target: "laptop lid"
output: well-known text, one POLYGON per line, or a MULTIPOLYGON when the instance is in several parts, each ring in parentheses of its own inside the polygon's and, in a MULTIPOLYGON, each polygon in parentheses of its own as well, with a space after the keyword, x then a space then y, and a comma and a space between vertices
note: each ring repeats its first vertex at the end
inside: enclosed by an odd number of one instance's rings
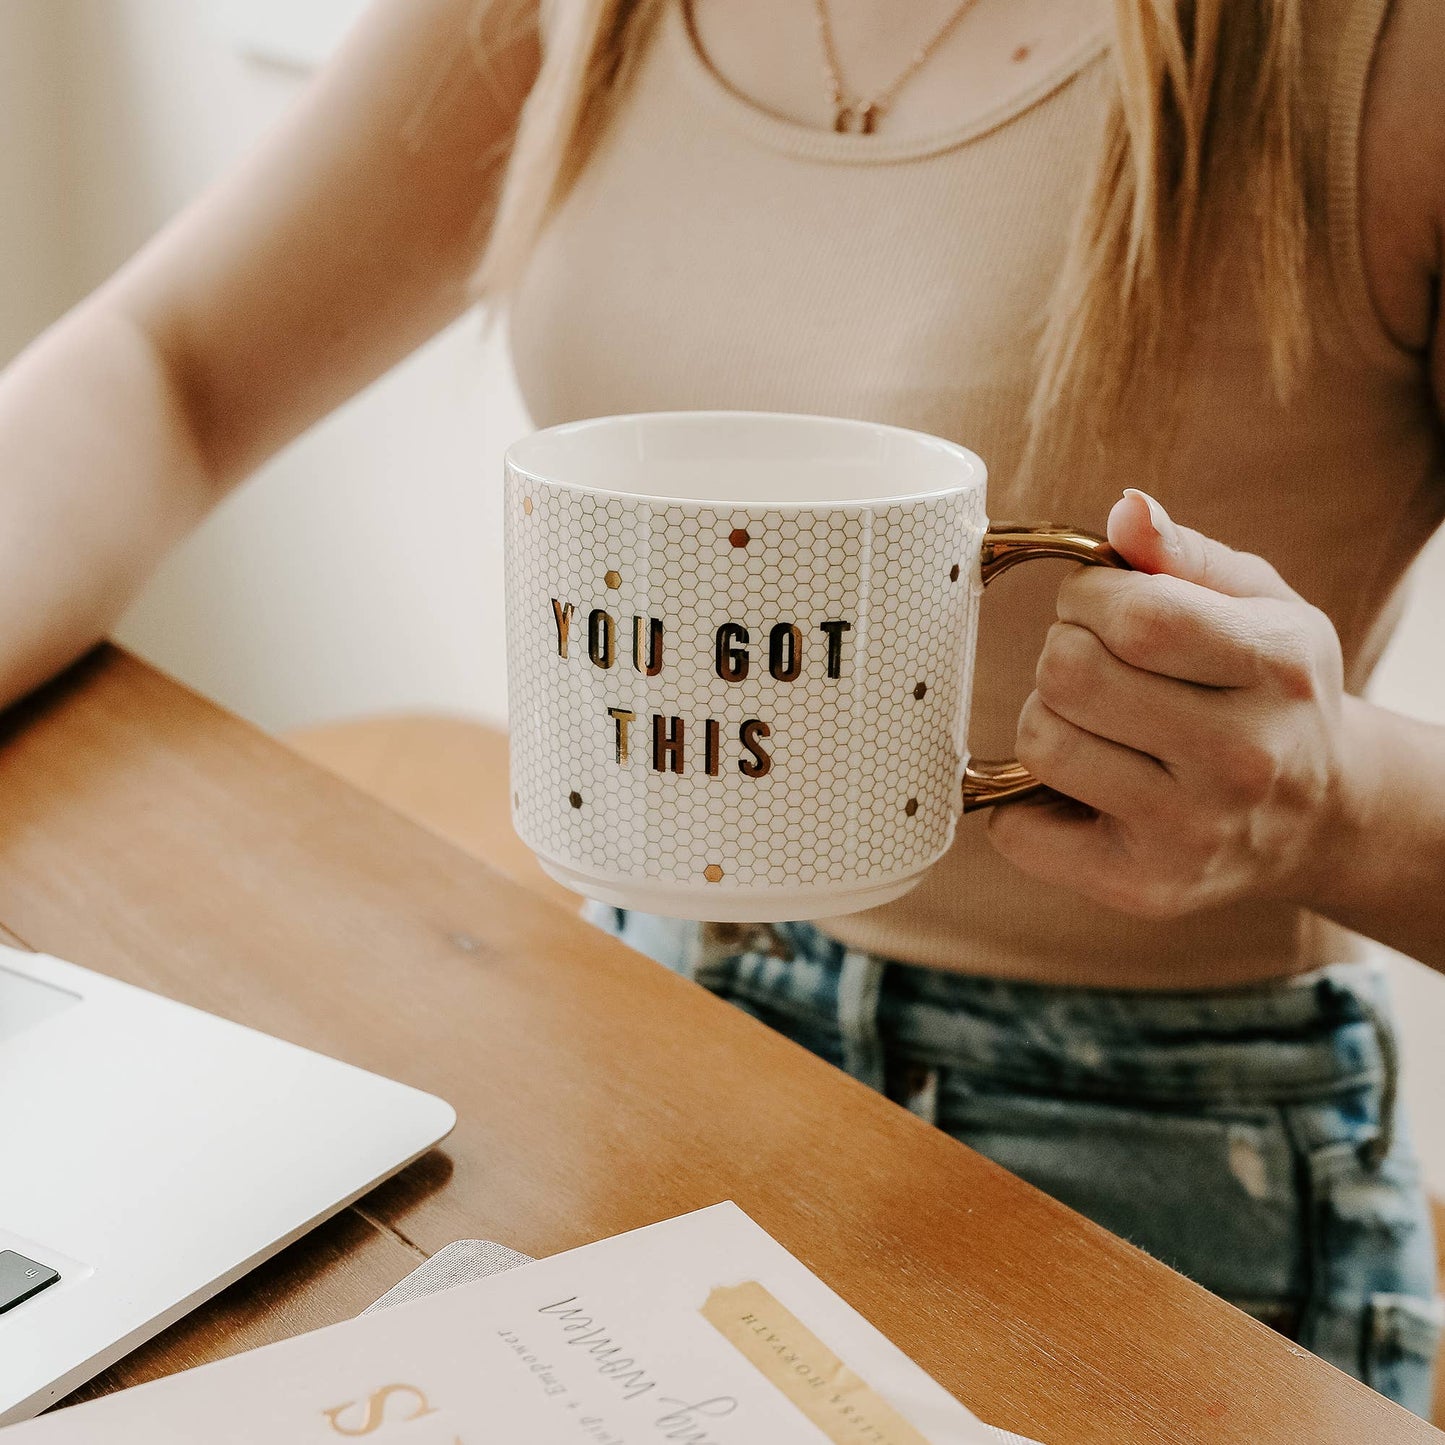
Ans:
POLYGON ((0 947, 0 1287, 12 1296, 36 1284, 30 1263, 57 1276, 0 1314, 0 1425, 37 1413, 431 1147, 451 1130, 456 1114, 441 1099, 54 958, 0 947))

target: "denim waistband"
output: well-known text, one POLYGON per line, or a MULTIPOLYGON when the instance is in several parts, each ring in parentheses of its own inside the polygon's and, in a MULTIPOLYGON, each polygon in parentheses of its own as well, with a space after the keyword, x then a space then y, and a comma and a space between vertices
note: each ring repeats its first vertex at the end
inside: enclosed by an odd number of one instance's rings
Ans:
MULTIPOLYGON (((986 1072, 990 1079, 1014 1086, 1193 1105, 1224 1101, 1265 1105, 1297 1102, 1357 1086, 1381 1086, 1385 1120, 1392 1118, 1398 1079, 1397 1049, 1383 973, 1374 963, 1348 963, 1257 986, 1215 991, 1115 991, 984 978, 893 961, 851 950, 803 923, 749 930, 732 986, 802 1016, 825 1013, 836 1019, 845 1044, 876 1035, 891 1050, 920 1065, 986 1072)), ((729 945, 725 934, 701 955, 729 945)))
POLYGON ((691 923, 591 905, 587 915, 650 955, 728 997, 792 1019, 803 1030, 834 1035, 851 1072, 882 1088, 885 1057, 925 1075, 944 1070, 961 1081, 972 1076, 978 1085, 1185 1108, 1263 1108, 1337 1097, 1352 1090, 1379 1089, 1379 1128, 1360 1153, 1372 1165, 1388 1154, 1395 1126, 1400 1063, 1383 972, 1375 962, 1336 964, 1302 976, 1220 991, 1115 990, 1001 980, 909 964, 850 949, 806 922, 765 925, 691 923))

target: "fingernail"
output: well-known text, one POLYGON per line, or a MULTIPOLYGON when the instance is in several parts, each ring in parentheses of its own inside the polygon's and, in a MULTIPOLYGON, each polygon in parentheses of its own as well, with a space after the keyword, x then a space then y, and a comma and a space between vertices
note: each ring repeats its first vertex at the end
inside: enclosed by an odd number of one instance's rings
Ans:
POLYGON ((1148 493, 1134 488, 1125 488, 1123 495, 1127 497, 1136 497, 1143 501, 1148 511, 1151 523, 1166 552, 1172 555, 1178 555, 1180 550, 1180 540, 1178 528, 1162 505, 1148 493))

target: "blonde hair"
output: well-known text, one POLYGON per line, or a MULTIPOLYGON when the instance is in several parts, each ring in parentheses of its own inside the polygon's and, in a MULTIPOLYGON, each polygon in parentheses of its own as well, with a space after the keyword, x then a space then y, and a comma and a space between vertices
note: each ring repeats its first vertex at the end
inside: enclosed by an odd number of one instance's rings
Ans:
MULTIPOLYGON (((1275 389, 1285 398, 1297 378, 1310 341, 1305 291, 1307 208, 1301 109, 1303 0, 1115 0, 1111 99, 1095 164, 1041 328, 1036 382, 1029 418, 1032 457, 1046 433, 1057 447, 1080 442, 1097 444, 1144 390, 1163 398, 1187 356, 1191 324, 1207 299, 1226 226, 1244 217, 1254 303, 1275 389)), ((483 296, 504 296, 520 275, 537 236, 585 161, 649 26, 667 0, 559 0, 548 33, 541 72, 525 105, 477 283, 483 296)), ((517 0, 485 0, 494 8, 517 0)))

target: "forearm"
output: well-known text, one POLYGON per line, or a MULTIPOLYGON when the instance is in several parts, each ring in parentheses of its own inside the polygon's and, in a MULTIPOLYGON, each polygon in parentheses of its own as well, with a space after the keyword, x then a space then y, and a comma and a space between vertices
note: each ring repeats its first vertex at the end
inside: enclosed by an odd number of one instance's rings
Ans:
POLYGON ((83 307, 43 336, 0 376, 0 706, 7 705, 69 663, 104 636, 166 550, 204 515, 218 493, 203 464, 162 358, 144 330, 119 309, 99 300, 83 307))
POLYGON ((1329 918, 1445 972, 1445 727, 1411 719, 1347 696, 1345 722, 1351 758, 1337 819, 1301 902, 1329 918))

